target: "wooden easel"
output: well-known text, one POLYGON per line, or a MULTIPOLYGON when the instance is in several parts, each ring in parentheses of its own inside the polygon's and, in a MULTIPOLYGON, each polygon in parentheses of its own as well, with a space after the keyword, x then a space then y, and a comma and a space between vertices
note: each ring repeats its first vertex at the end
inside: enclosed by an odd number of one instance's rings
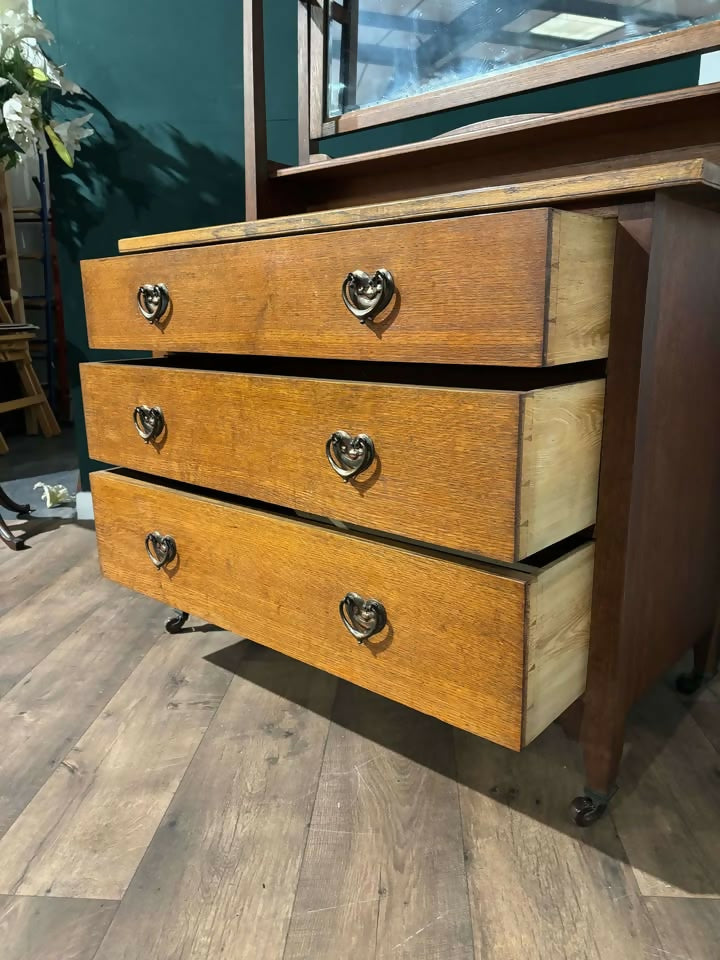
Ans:
MULTIPOLYGON (((28 325, 21 325, 3 322, 0 326, 0 363, 14 363, 18 372, 21 388, 23 392, 22 396, 16 399, 0 402, 0 413, 18 409, 26 409, 33 412, 36 421, 45 437, 53 436, 60 433, 60 429, 32 364, 28 342, 34 337, 35 328, 28 325)), ((0 453, 8 453, 8 447, 0 432, 0 453)))
MULTIPOLYGON (((21 278, 12 207, 6 175, 0 173, 0 218, 2 222, 2 250, 0 254, 6 271, 9 300, 4 302, 0 299, 0 363, 9 362, 14 363, 18 372, 22 393, 19 398, 0 402, 0 413, 24 408, 27 434, 35 434, 40 429, 46 438, 60 433, 59 426, 32 364, 29 344, 35 335, 37 327, 26 323, 21 288, 21 278)), ((0 432, 0 454, 8 452, 8 446, 0 432)))

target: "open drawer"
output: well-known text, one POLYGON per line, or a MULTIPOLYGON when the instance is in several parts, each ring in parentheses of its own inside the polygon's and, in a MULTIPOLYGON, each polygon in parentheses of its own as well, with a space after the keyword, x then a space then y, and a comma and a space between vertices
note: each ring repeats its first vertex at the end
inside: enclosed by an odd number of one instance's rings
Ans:
POLYGON ((518 569, 484 564, 339 531, 331 527, 199 493, 188 487, 148 482, 126 472, 94 473, 92 484, 101 566, 106 577, 383 695, 516 750, 529 742, 584 691, 587 658, 594 546, 585 542, 564 555, 540 559, 537 566, 518 569))

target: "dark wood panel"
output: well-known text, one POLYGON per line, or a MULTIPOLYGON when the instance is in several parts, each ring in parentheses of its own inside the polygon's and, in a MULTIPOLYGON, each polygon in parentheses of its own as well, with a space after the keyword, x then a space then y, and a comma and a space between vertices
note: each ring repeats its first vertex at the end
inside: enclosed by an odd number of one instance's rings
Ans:
POLYGON ((640 367, 649 255, 643 244, 635 238, 638 222, 633 220, 628 228, 621 215, 618 225, 615 280, 611 316, 611 331, 607 371, 603 443, 600 468, 598 506, 595 533, 596 547, 587 688, 584 697, 583 741, 585 749, 588 786, 603 791, 614 785, 623 741, 630 680, 626 663, 628 645, 635 640, 623 633, 622 623, 626 573, 629 517, 632 498, 632 468, 635 444, 637 407, 640 384, 640 367))
POLYGON ((720 583, 720 512, 716 506, 720 484, 720 432, 717 427, 720 404, 720 325, 717 321, 717 306, 720 301, 720 213, 661 194, 656 201, 641 372, 641 383, 633 476, 633 515, 627 562, 629 575, 626 591, 633 601, 628 612, 628 646, 633 683, 630 692, 635 699, 694 642, 711 633, 717 612, 720 583))
MULTIPOLYGON (((720 158, 720 140, 714 120, 720 99, 720 83, 627 100, 526 120, 501 128, 494 128, 291 168, 282 175, 296 184, 292 203, 303 202, 306 209, 328 208, 478 187, 493 183, 529 180, 545 176, 600 171, 667 160, 696 157, 720 158)), ((290 203, 286 212, 297 210, 290 203)))
POLYGON ((595 592, 584 727, 589 785, 603 793, 614 781, 621 752, 625 717, 629 705, 692 645, 711 633, 716 617, 720 576, 720 513, 717 509, 717 492, 720 487, 720 433, 717 429, 717 412, 720 408, 720 327, 716 318, 720 289, 719 213, 662 193, 656 199, 642 337, 640 332, 644 257, 627 242, 625 255, 619 255, 617 314, 613 317, 609 357, 603 461, 600 475, 595 592))

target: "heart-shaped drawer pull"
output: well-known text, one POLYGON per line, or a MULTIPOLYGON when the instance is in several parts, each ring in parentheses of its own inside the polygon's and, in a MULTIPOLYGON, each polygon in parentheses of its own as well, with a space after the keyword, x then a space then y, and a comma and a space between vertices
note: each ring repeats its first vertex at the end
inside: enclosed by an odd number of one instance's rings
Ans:
POLYGON ((363 323, 373 319, 387 307, 395 292, 395 284, 392 274, 387 270, 381 267, 371 276, 360 270, 354 270, 346 276, 342 286, 342 298, 349 311, 363 323))
POLYGON ((148 556, 156 568, 160 569, 173 561, 177 554, 176 542, 172 536, 164 535, 157 531, 154 531, 147 534, 145 538, 145 545, 148 556))
POLYGON ((149 407, 145 405, 141 405, 134 408, 133 417, 135 427, 140 437, 147 443, 158 438, 165 428, 165 422, 161 407, 149 407))
POLYGON ((145 284, 140 286, 137 293, 137 302, 140 313, 149 323, 157 323, 166 312, 170 304, 170 298, 168 290, 164 283, 158 284, 145 284))
POLYGON ((326 455, 332 469, 346 482, 368 468, 371 464, 375 455, 375 448, 372 440, 367 434, 361 434, 354 436, 342 430, 338 430, 331 435, 326 444, 326 455))
POLYGON ((342 621, 346 628, 357 641, 361 643, 383 630, 387 622, 387 618, 385 608, 381 602, 372 598, 365 599, 356 593, 348 592, 340 602, 339 610, 342 621))

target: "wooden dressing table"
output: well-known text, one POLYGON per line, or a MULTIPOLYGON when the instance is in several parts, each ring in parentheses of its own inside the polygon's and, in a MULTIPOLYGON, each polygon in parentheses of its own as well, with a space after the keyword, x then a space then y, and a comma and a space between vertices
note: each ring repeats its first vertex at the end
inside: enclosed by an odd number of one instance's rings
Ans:
MULTIPOLYGON (((716 616, 720 575, 720 430, 720 176, 717 125, 720 85, 482 129, 396 150, 276 170, 265 156, 260 4, 246 3, 246 130, 249 222, 120 241, 121 256, 82 264, 91 347, 153 351, 152 360, 82 366, 90 454, 121 468, 92 476, 100 559, 105 575, 178 608, 169 629, 178 630, 189 612, 515 750, 522 748, 559 716, 580 715, 587 776, 585 793, 574 801, 573 817, 582 826, 600 817, 615 789, 628 709, 691 646, 696 655, 688 690, 717 668, 716 616)), ((308 147, 313 114, 301 86, 301 142, 308 147)), ((313 37, 301 10, 301 71, 313 37)))

